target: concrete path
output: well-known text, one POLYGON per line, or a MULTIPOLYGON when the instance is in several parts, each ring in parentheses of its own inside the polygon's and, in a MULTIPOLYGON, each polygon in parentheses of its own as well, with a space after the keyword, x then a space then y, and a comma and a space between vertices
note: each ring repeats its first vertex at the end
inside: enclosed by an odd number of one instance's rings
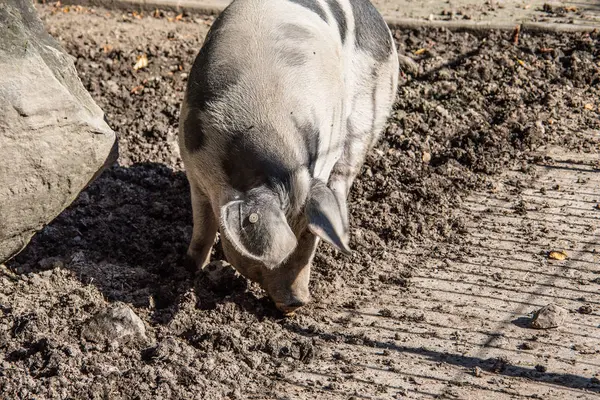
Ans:
MULTIPOLYGON (((397 26, 418 26, 425 25, 474 28, 493 28, 512 29, 517 23, 533 29, 544 30, 568 30, 600 27, 600 0, 553 1, 535 0, 423 0, 371 0, 390 24, 397 26)), ((186 10, 204 13, 218 13, 229 4, 231 0, 63 0, 62 4, 75 4, 105 7, 111 9, 117 8, 151 10, 156 8, 178 10, 186 10)))
MULTIPOLYGON (((467 221, 467 244, 455 245, 445 244, 415 252, 408 251, 405 257, 418 267, 408 291, 391 290, 380 295, 387 309, 340 310, 331 317, 331 321, 344 321, 347 340, 343 343, 331 343, 329 365, 294 371, 279 383, 279 390, 295 398, 343 399, 436 398, 475 399, 600 399, 600 155, 570 153, 567 149, 553 148, 545 152, 553 161, 533 165, 535 177, 516 171, 509 171, 496 181, 490 190, 474 193, 464 202, 463 211, 467 221), (565 319, 556 329, 538 330, 529 327, 532 313, 551 302, 566 310, 565 319), (551 250, 566 251, 567 259, 560 261, 547 256, 551 250), (335 354, 345 354, 341 362, 335 354)), ((589 132, 594 138, 600 143, 600 132, 589 132)), ((328 331, 319 334, 326 340, 328 331)))

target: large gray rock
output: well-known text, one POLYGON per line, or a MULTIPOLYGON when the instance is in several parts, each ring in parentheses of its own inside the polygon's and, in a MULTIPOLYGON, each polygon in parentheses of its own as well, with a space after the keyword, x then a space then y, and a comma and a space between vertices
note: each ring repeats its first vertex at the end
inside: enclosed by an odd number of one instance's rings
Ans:
POLYGON ((72 59, 45 30, 30 0, 1 0, 0 5, 0 263, 15 255, 26 245, 34 234, 53 219, 75 199, 81 190, 97 176, 103 168, 116 160, 117 150, 115 134, 105 122, 103 112, 95 103, 78 78, 72 59))

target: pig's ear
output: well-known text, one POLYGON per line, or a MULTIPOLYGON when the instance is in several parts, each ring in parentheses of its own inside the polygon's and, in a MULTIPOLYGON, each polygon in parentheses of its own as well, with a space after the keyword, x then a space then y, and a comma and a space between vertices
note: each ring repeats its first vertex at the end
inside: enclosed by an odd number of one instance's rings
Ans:
POLYGON ((347 222, 347 208, 344 200, 341 196, 336 196, 323 182, 315 182, 312 186, 310 192, 305 208, 309 229, 312 233, 334 246, 345 254, 350 256, 351 252, 348 244, 349 236, 347 222))
POLYGON ((240 254, 253 260, 261 262, 271 269, 275 268, 289 257, 297 245, 296 237, 290 228, 283 212, 279 206, 278 201, 268 201, 264 199, 257 199, 235 200, 227 203, 221 207, 221 215, 220 222, 223 233, 240 254))

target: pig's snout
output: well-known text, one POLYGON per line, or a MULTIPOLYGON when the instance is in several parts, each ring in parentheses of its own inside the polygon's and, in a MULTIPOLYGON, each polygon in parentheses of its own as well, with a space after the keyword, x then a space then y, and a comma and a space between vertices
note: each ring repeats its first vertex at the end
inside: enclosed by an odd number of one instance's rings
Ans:
POLYGON ((276 307, 286 315, 292 314, 298 309, 304 306, 309 303, 311 299, 309 294, 308 294, 302 298, 297 298, 299 297, 294 296, 294 298, 287 302, 276 302, 276 307))
POLYGON ((311 299, 309 288, 310 264, 299 263, 301 264, 291 262, 278 268, 265 276, 263 282, 263 286, 266 290, 278 309, 285 314, 290 314, 309 303, 311 299))

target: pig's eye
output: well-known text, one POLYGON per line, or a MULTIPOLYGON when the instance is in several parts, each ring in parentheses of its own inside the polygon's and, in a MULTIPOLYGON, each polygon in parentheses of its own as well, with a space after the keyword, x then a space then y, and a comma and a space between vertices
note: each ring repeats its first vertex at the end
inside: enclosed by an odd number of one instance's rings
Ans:
POLYGON ((257 223, 259 219, 259 217, 258 213, 251 213, 248 218, 249 222, 253 224, 257 223))

